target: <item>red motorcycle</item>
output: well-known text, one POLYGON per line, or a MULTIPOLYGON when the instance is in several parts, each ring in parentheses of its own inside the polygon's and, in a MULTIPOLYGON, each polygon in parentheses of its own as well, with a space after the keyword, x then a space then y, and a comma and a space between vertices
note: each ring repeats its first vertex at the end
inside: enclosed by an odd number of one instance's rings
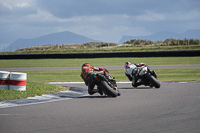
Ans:
POLYGON ((113 78, 109 75, 110 76, 105 76, 103 71, 101 72, 97 72, 95 73, 97 78, 97 84, 96 82, 97 86, 97 90, 108 96, 112 97, 116 97, 121 95, 121 94, 118 89, 115 78, 113 76, 113 78))

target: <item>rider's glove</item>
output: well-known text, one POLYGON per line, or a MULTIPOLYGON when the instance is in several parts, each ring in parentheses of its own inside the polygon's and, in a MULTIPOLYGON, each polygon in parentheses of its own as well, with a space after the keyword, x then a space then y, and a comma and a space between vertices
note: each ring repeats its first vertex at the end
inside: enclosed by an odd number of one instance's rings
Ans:
POLYGON ((99 79, 103 80, 104 78, 104 76, 99 74, 96 75, 99 79))
POLYGON ((141 63, 138 65, 142 66, 146 66, 146 64, 145 63, 141 63))
POLYGON ((104 71, 105 69, 100 67, 99 70, 100 71, 104 71))

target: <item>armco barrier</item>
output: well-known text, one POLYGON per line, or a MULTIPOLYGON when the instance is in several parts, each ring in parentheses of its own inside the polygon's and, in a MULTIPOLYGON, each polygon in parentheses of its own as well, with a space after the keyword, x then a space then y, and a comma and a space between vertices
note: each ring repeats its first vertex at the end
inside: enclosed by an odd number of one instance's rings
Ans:
POLYGON ((200 56, 200 50, 186 50, 182 51, 158 51, 140 52, 119 52, 101 53, 70 53, 52 54, 14 54, 0 55, 0 59, 36 59, 59 58, 99 58, 116 57, 175 57, 192 56, 200 56))
POLYGON ((10 72, 4 71, 0 71, 0 90, 11 90, 26 91, 26 83, 27 75, 26 73, 10 72))

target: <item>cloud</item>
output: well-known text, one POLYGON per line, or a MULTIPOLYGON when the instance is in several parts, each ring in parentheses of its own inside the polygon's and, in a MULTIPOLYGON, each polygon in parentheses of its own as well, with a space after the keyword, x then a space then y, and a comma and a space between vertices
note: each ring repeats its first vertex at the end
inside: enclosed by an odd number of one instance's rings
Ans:
POLYGON ((162 21, 166 20, 165 15, 163 14, 150 12, 148 11, 144 14, 143 14, 136 16, 135 20, 136 18, 136 21, 147 21, 145 22, 154 21, 162 21))
POLYGON ((16 1, 10 0, 0 0, 0 4, 7 8, 11 10, 14 10, 16 8, 27 8, 31 6, 34 2, 34 0, 14 0, 16 1))
POLYGON ((167 1, 153 0, 96 0, 28 0, 0 0, 0 41, 14 41, 19 38, 32 38, 51 33, 63 31, 69 31, 99 40, 105 41, 118 42, 123 35, 130 35, 139 36, 152 34, 156 32, 163 31, 183 32, 190 28, 200 28, 199 24, 200 20, 200 7, 199 9, 200 1, 196 0, 169 0, 167 1))
POLYGON ((150 6, 148 6, 146 5, 150 2, 144 2, 144 0, 134 0, 136 1, 130 0, 105 0, 83 0, 85 1, 79 0, 59 0, 59 2, 56 0, 50 0, 52 1, 46 0, 41 0, 43 1, 38 1, 38 5, 44 9, 47 10, 53 14, 54 14, 59 17, 64 18, 66 18, 76 16, 91 16, 95 15, 122 14, 130 14, 132 15, 140 13, 145 11, 141 8, 140 9, 141 4, 148 10, 150 6))
POLYGON ((14 20, 15 18, 30 14, 35 13, 37 10, 35 0, 14 0, 16 1, 10 0, 0 0, 0 18, 6 20, 4 21, 14 20))

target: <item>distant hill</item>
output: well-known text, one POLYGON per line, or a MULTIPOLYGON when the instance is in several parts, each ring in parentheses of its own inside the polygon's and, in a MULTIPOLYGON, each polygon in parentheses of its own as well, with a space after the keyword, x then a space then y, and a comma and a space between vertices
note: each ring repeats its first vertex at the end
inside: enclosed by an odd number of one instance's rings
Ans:
POLYGON ((147 36, 124 36, 120 39, 119 44, 123 44, 123 43, 132 39, 139 39, 155 41, 163 41, 168 38, 179 39, 185 39, 183 38, 192 39, 200 39, 200 29, 196 30, 189 30, 184 33, 180 34, 179 34, 172 32, 160 32, 147 36))
POLYGON ((14 51, 14 50, 28 47, 35 46, 49 45, 64 44, 80 44, 90 42, 99 42, 99 41, 80 35, 67 31, 63 32, 61 32, 45 35, 37 38, 31 39, 19 39, 14 42, 7 47, 6 50, 6 51, 10 51, 10 50, 14 51))

